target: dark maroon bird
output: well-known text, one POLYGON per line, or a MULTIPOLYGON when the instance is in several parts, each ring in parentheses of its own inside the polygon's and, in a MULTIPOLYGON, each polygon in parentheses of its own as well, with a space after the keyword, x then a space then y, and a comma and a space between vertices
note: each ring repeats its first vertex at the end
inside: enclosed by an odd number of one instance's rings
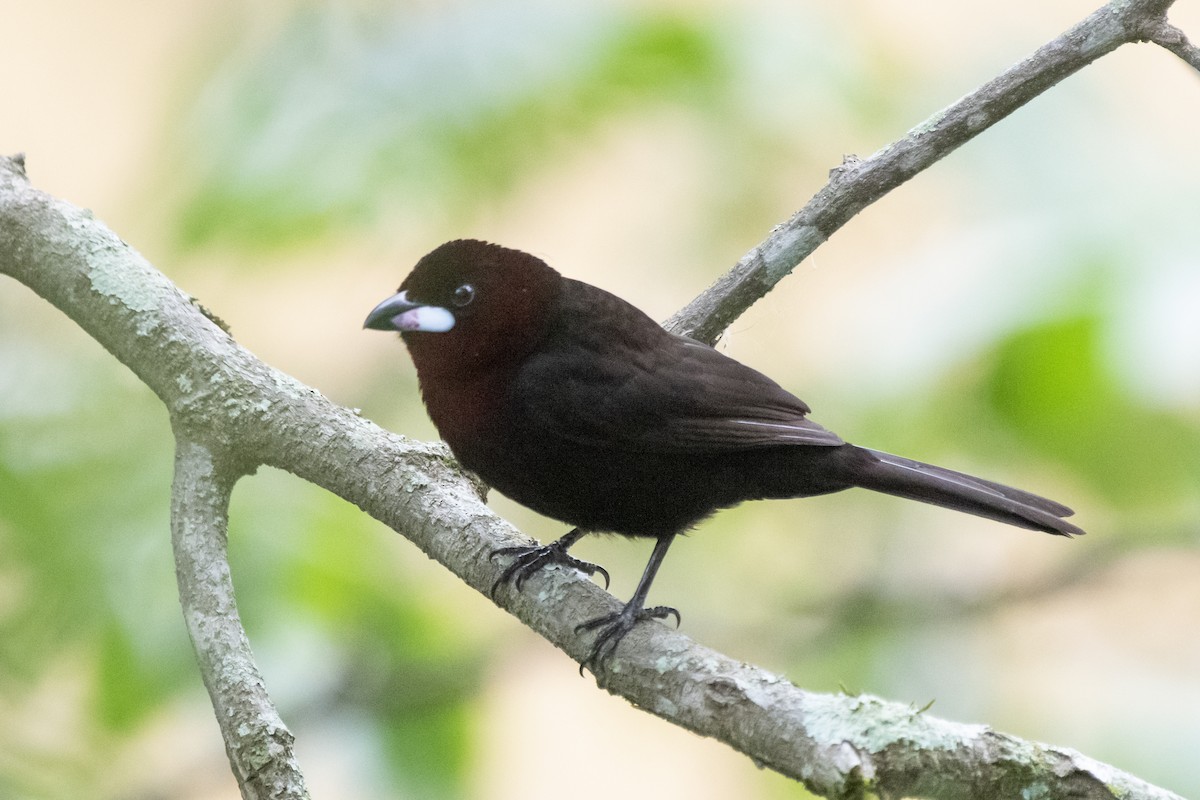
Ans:
POLYGON ((813 496, 858 487, 941 506, 1017 526, 1064 536, 1084 533, 1062 518, 1073 514, 1070 508, 1033 494, 943 468, 852 445, 807 418, 810 407, 764 375, 696 341, 669 333, 637 308, 599 288, 564 277, 533 255, 476 240, 458 240, 442 245, 421 259, 397 292, 370 312, 366 328, 399 331, 413 359, 428 414, 461 464, 508 497, 544 515, 575 526, 566 536, 547 546, 504 548, 495 554, 515 557, 491 591, 514 579, 518 590, 526 577, 550 562, 571 565, 593 575, 602 568, 572 558, 566 550, 587 532, 608 532, 656 539, 656 545, 634 595, 621 611, 583 624, 580 630, 599 630, 586 666, 599 667, 638 620, 680 615, 669 607, 644 608, 648 590, 673 538, 715 512, 746 500, 813 496))

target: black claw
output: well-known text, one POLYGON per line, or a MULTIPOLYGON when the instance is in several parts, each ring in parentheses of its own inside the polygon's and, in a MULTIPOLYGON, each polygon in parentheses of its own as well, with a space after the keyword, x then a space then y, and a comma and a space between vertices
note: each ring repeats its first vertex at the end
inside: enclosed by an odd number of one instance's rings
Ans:
POLYGON ((631 602, 617 612, 590 620, 576 626, 575 633, 598 630, 597 634, 588 657, 580 663, 580 675, 586 667, 595 674, 604 669, 605 662, 613 656, 621 640, 640 622, 644 620, 657 619, 662 620, 671 615, 675 618, 677 627, 681 622, 681 617, 678 611, 672 607, 660 606, 649 608, 635 608, 631 602))
POLYGON ((592 564, 588 564, 593 570, 587 574, 592 575, 598 573, 603 576, 605 583, 605 590, 608 591, 610 584, 610 576, 607 570, 600 565, 592 564))
POLYGON ((648 609, 643 612, 646 616, 643 618, 651 619, 649 618, 664 620, 669 616, 673 616, 676 621, 676 629, 681 625, 681 616, 676 608, 664 606, 658 606, 651 609, 648 609))
POLYGON ((547 565, 556 564, 576 569, 590 576, 600 573, 604 578, 606 590, 610 581, 609 574, 603 567, 577 559, 567 553, 567 548, 577 538, 570 535, 548 545, 539 545, 504 547, 493 551, 489 557, 493 559, 505 556, 514 556, 513 561, 504 570, 491 587, 490 594, 494 602, 498 602, 498 591, 505 584, 512 582, 519 593, 525 581, 547 565))

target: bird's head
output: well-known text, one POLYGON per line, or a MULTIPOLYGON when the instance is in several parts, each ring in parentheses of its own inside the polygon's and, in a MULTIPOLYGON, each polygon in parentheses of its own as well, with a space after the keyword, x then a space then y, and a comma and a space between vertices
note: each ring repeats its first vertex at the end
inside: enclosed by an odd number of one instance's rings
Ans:
POLYGON ((400 332, 423 379, 435 374, 456 373, 461 375, 521 358, 531 350, 543 334, 563 278, 541 260, 527 253, 476 240, 457 240, 441 245, 422 258, 394 294, 375 307, 364 321, 365 328, 400 332))

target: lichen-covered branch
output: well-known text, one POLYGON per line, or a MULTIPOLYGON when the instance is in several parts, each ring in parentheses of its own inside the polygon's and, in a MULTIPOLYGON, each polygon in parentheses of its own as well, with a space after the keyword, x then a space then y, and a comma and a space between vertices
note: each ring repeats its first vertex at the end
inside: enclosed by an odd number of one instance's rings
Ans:
POLYGON ((1172 25, 1164 19, 1152 31, 1148 39, 1178 56, 1195 70, 1200 73, 1200 48, 1191 43, 1183 31, 1172 25))
POLYGON ((245 798, 256 800, 306 800, 309 796, 293 751, 293 737, 282 721, 269 696, 255 662, 237 610, 226 547, 229 499, 233 482, 240 473, 233 466, 220 463, 206 446, 180 438, 177 442, 171 512, 172 540, 183 616, 190 635, 236 779, 245 798))
MULTIPOLYGON (((304 788, 291 751, 291 738, 269 702, 237 617, 223 548, 228 496, 235 479, 263 463, 279 467, 334 492, 390 525, 477 590, 486 593, 502 569, 486 555, 520 536, 484 506, 479 488, 460 472, 444 448, 391 435, 261 362, 237 344, 182 292, 88 213, 31 188, 18 161, 0 158, 0 271, 25 283, 60 309, 138 374, 166 404, 179 442, 173 518, 182 603, 235 772, 248 799, 286 788, 285 797, 303 797, 304 788)), ((1000 735, 982 727, 955 725, 876 698, 821 695, 803 691, 781 677, 729 659, 662 625, 643 625, 630 634, 603 677, 605 688, 670 721, 720 740, 829 797, 920 795, 939 798, 979 797, 978 788, 1026 790, 1039 797, 1174 798, 1172 794, 1082 756, 1000 735)), ((619 602, 577 573, 555 568, 531 578, 525 592, 501 595, 510 611, 578 661, 587 655, 588 642, 573 631, 580 622, 617 609, 619 602)))

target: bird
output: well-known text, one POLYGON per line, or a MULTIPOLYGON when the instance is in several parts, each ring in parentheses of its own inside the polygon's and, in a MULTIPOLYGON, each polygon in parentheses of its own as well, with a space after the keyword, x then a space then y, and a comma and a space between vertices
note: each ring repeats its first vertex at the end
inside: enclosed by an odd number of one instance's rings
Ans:
POLYGON ((493 600, 507 583, 519 592, 525 580, 551 563, 608 578, 606 569, 571 556, 568 549, 586 534, 605 533, 655 540, 651 555, 631 599, 618 611, 582 623, 575 633, 596 632, 581 669, 602 670, 628 632, 645 619, 681 618, 672 606, 645 606, 649 590, 673 540, 716 512, 749 500, 810 497, 857 487, 939 506, 1028 529, 1071 538, 1085 532, 1066 520, 1072 509, 1035 494, 945 468, 851 444, 809 418, 810 407, 767 376, 701 342, 669 332, 630 303, 598 287, 563 276, 535 255, 472 238, 442 244, 420 259, 395 293, 370 310, 363 327, 399 333, 412 359, 426 411, 459 463, 515 502, 573 528, 553 543, 500 548, 491 557, 512 559, 492 586, 493 600))

